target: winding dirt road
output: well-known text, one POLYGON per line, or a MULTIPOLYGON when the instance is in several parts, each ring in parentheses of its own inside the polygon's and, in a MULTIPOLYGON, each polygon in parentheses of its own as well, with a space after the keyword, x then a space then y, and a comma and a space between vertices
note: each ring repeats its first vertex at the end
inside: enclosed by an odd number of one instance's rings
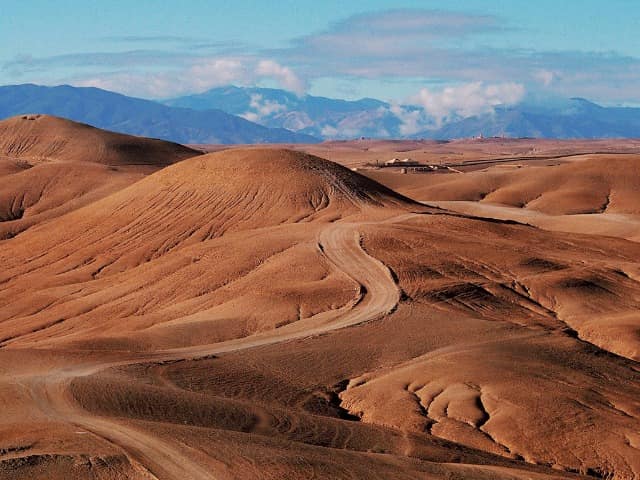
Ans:
MULTIPOLYGON (((53 420, 65 422, 88 431, 123 450, 133 465, 143 468, 159 480, 212 479, 216 476, 210 469, 194 459, 188 446, 165 442, 152 435, 126 425, 114 419, 94 415, 78 406, 68 388, 73 379, 89 376, 113 367, 156 361, 179 360, 218 354, 304 338, 355 325, 378 318, 393 311, 400 298, 400 291, 387 267, 361 249, 359 227, 364 224, 335 222, 323 229, 318 238, 318 248, 330 263, 360 286, 360 294, 353 302, 338 309, 324 312, 266 333, 215 344, 160 351, 149 354, 134 354, 118 361, 75 364, 51 370, 42 375, 21 377, 20 383, 30 390, 32 397, 44 414, 53 420)), ((400 221, 408 216, 404 215, 385 222, 400 221)))

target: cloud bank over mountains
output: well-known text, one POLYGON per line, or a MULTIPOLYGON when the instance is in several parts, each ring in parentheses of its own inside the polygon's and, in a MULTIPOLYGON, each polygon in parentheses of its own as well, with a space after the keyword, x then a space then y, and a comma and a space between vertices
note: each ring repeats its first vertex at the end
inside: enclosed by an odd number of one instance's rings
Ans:
POLYGON ((479 135, 491 136, 559 138, 636 138, 640 127, 640 108, 603 107, 583 99, 545 99, 532 102, 529 96, 516 105, 508 105, 521 97, 523 90, 519 84, 491 84, 473 83, 450 89, 421 91, 415 102, 424 102, 423 106, 386 102, 368 97, 353 101, 308 95, 299 95, 287 90, 229 86, 214 88, 202 94, 175 98, 162 103, 129 97, 99 89, 67 86, 47 87, 30 84, 0 87, 0 118, 36 112, 59 116, 115 131, 170 140, 182 143, 209 143, 314 142, 324 139, 346 139, 362 137, 446 139, 467 138, 479 135))
POLYGON ((438 126, 448 119, 459 117, 464 118, 493 112, 496 106, 510 106, 518 103, 525 97, 525 87, 521 84, 514 83, 490 84, 484 84, 479 81, 466 84, 445 88, 439 91, 432 90, 425 88, 421 89, 418 94, 410 98, 407 103, 421 106, 427 114, 433 118, 438 126))
MULTIPOLYGON (((448 122, 479 115, 493 113, 496 107, 506 107, 516 105, 525 98, 525 89, 523 85, 514 83, 494 84, 484 84, 480 82, 476 82, 440 89, 431 89, 423 88, 419 92, 400 103, 396 102, 389 103, 381 102, 365 114, 360 111, 360 116, 351 119, 359 125, 342 125, 342 130, 338 130, 335 125, 324 125, 312 134, 324 137, 334 137, 338 136, 351 137, 359 136, 364 123, 376 124, 384 117, 395 117, 398 123, 396 135, 409 136, 425 130, 435 130, 448 122)), ((288 103, 276 98, 267 98, 264 93, 251 93, 246 110, 236 114, 250 121, 269 125, 275 117, 288 116, 293 122, 281 126, 295 130, 301 130, 316 123, 302 113, 298 103, 288 103)), ((381 128, 376 136, 386 137, 394 135, 389 131, 381 128)))
POLYGON ((192 64, 181 69, 155 72, 120 72, 106 73, 69 82, 77 86, 91 86, 147 98, 165 98, 178 95, 204 91, 214 87, 232 84, 249 85, 256 84, 266 80, 272 80, 276 86, 302 94, 306 89, 306 83, 290 69, 273 60, 262 60, 251 57, 222 57, 199 59, 192 64))

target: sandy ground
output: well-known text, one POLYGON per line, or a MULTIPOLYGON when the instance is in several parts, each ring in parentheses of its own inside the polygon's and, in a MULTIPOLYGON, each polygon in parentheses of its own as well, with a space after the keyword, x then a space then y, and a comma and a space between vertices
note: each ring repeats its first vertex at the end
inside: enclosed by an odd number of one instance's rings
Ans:
POLYGON ((618 214, 606 213, 562 215, 552 215, 537 211, 502 205, 467 201, 426 201, 426 205, 437 207, 474 216, 493 219, 510 220, 535 226, 546 230, 618 237, 638 242, 640 238, 640 216, 629 214, 618 214))
MULTIPOLYGON (((640 140, 634 139, 574 140, 510 139, 489 139, 464 139, 448 141, 414 140, 380 140, 368 139, 344 141, 329 141, 318 144, 305 145, 301 144, 275 145, 271 148, 285 148, 304 152, 326 158, 351 168, 360 168, 381 165, 386 161, 395 158, 403 159, 408 158, 427 164, 456 164, 495 160, 498 163, 507 163, 556 164, 562 162, 564 157, 570 157, 588 154, 640 154, 640 140)), ((193 145, 194 148, 208 152, 231 148, 223 145, 193 145)), ((476 170, 485 166, 468 166, 463 170, 476 170)))
POLYGON ((635 142, 539 142, 529 141, 449 142, 340 142, 316 146, 316 152, 350 166, 370 162, 371 156, 409 150, 469 159, 540 155, 559 159, 527 160, 521 166, 478 165, 461 174, 400 174, 378 170, 366 171, 370 178, 308 153, 271 148, 228 149, 206 155, 169 144, 119 137, 115 148, 109 134, 45 117, 45 121, 17 119, 0 134, 6 145, 0 171, 5 183, 2 225, 31 218, 0 241, 0 402, 0 478, 132 478, 149 479, 288 478, 472 479, 639 478, 640 474, 640 281, 635 142), (20 202, 36 188, 43 192, 35 202, 20 202), (92 159, 81 153, 102 144, 92 159))

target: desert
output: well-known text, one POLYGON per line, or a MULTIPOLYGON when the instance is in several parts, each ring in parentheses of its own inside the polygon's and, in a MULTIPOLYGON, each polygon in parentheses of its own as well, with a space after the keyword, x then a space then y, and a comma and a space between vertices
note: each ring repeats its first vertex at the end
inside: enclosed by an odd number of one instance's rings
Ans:
MULTIPOLYGON (((513 160, 514 166, 491 163, 447 173, 400 173, 398 168, 367 167, 360 148, 332 144, 225 148, 214 152, 109 133, 50 116, 12 118, 1 123, 4 229, 0 259, 2 424, 1 478, 325 478, 636 478, 640 469, 640 386, 638 310, 640 299, 638 234, 596 226, 621 214, 638 222, 637 145, 621 143, 626 153, 586 153, 608 149, 600 144, 529 142, 554 161, 513 160)), ((522 155, 522 141, 488 145, 477 142, 457 143, 458 151, 486 150, 484 158, 522 155)), ((419 145, 424 156, 437 155, 443 144, 419 145)), ((400 146, 378 142, 376 156, 400 146)))
POLYGON ((0 480, 640 480, 640 2, 525 0, 208 1, 3 1, 0 13, 0 480))

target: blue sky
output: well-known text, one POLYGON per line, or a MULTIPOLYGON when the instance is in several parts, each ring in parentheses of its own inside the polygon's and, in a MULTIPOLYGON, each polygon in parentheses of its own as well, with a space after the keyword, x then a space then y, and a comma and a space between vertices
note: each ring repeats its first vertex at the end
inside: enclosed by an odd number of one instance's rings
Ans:
POLYGON ((640 17, 640 2, 629 0, 522 1, 518 0, 412 1, 295 1, 263 2, 171 1, 5 0, 0 13, 0 84, 26 83, 92 85, 148 98, 163 98, 201 91, 225 84, 276 86, 303 93, 349 98, 368 96, 401 102, 435 102, 447 110, 459 95, 468 95, 467 102, 517 101, 530 96, 581 96, 606 104, 640 104, 640 35, 637 31, 640 17))

